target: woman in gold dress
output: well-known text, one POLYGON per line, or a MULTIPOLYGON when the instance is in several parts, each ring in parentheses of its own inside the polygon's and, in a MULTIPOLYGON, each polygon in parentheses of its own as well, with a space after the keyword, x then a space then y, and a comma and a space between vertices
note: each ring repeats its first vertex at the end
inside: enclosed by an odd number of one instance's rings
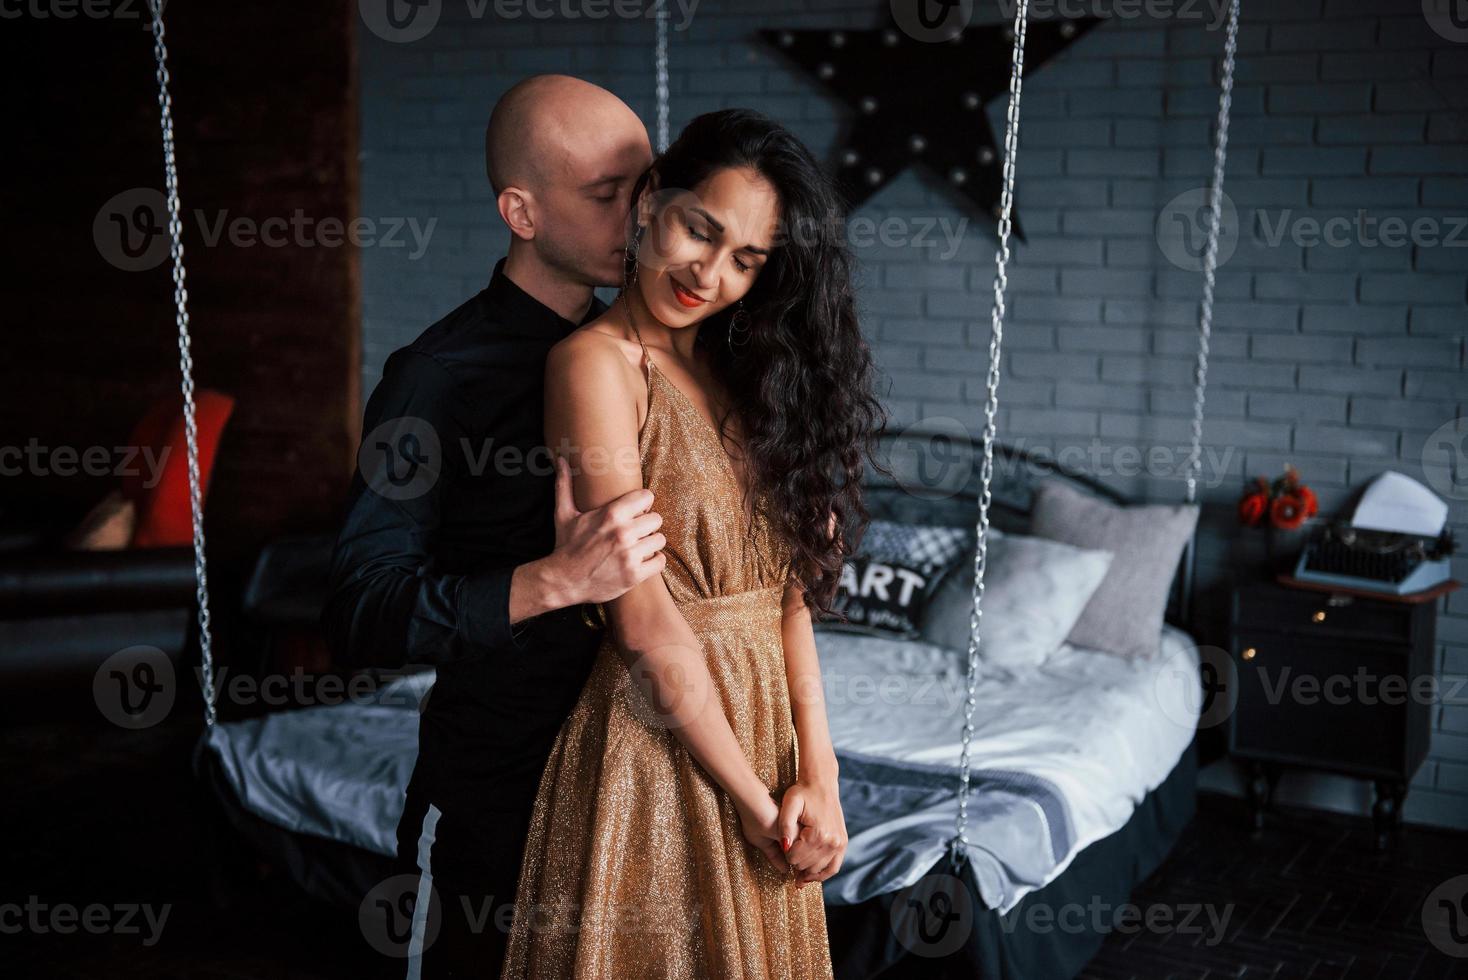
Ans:
POLYGON ((696 118, 633 189, 637 230, 629 246, 625 288, 607 312, 554 347, 547 362, 546 443, 571 461, 576 505, 589 509, 645 485, 659 514, 664 569, 604 607, 608 629, 591 676, 553 747, 535 802, 502 977, 508 980, 727 978, 805 980, 832 976, 820 883, 839 870, 846 839, 811 623, 830 606, 845 555, 867 522, 859 491, 864 462, 886 417, 873 393, 873 364, 857 323, 838 199, 818 164, 791 133, 755 112, 728 109, 696 118))

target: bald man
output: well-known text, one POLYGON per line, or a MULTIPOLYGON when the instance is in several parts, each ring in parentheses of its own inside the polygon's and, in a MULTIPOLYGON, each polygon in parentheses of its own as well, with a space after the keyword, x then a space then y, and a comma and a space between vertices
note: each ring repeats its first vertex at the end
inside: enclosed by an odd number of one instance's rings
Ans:
MULTIPOLYGON (((663 568, 662 538, 650 491, 635 491, 594 511, 576 511, 568 472, 546 451, 542 426, 544 364, 550 346, 605 309, 592 289, 621 282, 632 185, 652 161, 645 127, 622 101, 600 87, 563 75, 526 78, 504 94, 492 112, 486 132, 486 169, 510 243, 485 288, 388 358, 365 412, 363 444, 333 562, 324 626, 342 663, 359 668, 433 664, 438 673, 421 719, 419 751, 398 830, 398 860, 405 892, 414 895, 408 976, 496 978, 502 960, 532 803, 553 742, 590 672, 602 630, 593 605, 614 598, 663 568)), ((383 923, 400 936, 409 922, 383 923)))

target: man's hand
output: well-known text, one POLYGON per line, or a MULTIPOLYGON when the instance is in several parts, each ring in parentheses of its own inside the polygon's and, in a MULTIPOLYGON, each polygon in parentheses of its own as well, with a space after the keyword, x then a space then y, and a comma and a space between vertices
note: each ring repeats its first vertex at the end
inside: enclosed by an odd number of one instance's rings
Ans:
POLYGON ((556 459, 555 550, 548 559, 570 605, 586 602, 598 603, 617 598, 642 581, 664 570, 666 536, 658 531, 663 518, 651 509, 654 494, 648 489, 633 490, 597 508, 582 512, 575 506, 569 462, 559 455, 556 459))

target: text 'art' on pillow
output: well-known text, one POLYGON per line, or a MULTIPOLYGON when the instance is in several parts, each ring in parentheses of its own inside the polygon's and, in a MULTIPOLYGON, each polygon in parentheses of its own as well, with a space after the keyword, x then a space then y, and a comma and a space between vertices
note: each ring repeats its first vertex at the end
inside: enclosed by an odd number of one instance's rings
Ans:
POLYGON ((848 622, 823 622, 826 628, 884 634, 908 638, 916 637, 925 611, 946 571, 971 557, 970 532, 963 528, 872 520, 868 526, 857 554, 846 561, 833 608, 845 616, 848 622))

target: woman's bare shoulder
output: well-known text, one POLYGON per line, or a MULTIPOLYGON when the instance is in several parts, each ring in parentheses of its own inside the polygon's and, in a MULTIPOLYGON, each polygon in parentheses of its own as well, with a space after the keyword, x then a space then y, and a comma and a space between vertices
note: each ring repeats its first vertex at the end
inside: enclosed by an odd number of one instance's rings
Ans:
POLYGON ((618 363, 618 359, 629 368, 633 377, 640 362, 640 346, 634 342, 626 340, 612 323, 604 316, 581 326, 552 346, 548 360, 558 362, 560 367, 580 373, 586 371, 598 372, 607 370, 618 363))
POLYGON ((599 319, 582 326, 552 346, 547 358, 546 367, 547 396, 553 397, 559 394, 575 402, 592 407, 618 408, 629 403, 638 404, 646 390, 637 359, 641 348, 633 341, 627 351, 628 342, 614 333, 614 327, 602 325, 599 319))

